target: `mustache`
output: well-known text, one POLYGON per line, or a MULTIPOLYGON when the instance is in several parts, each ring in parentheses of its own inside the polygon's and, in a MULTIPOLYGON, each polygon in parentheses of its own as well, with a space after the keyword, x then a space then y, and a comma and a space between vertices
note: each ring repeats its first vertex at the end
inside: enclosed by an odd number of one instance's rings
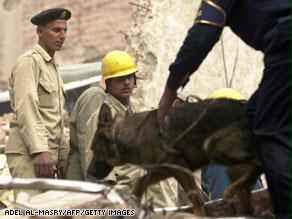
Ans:
POLYGON ((128 85, 125 85, 121 88, 124 89, 130 89, 132 88, 128 85))

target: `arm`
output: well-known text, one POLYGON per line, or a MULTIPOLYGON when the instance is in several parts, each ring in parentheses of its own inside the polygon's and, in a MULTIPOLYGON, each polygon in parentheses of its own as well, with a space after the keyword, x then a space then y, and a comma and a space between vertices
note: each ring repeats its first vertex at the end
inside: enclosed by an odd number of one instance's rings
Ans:
POLYGON ((13 71, 12 75, 14 84, 13 89, 13 97, 14 109, 16 114, 17 120, 18 125, 23 138, 28 147, 31 154, 34 158, 35 165, 36 171, 37 176, 42 177, 53 177, 54 173, 53 166, 53 161, 51 153, 49 151, 46 128, 39 111, 38 106, 39 105, 38 98, 37 87, 38 89, 39 71, 40 71, 36 62, 32 57, 24 57, 21 61, 17 63, 13 71))
POLYGON ((170 65, 169 69, 170 73, 168 78, 166 87, 160 101, 158 114, 158 118, 162 132, 165 129, 164 120, 176 96, 176 90, 181 86, 185 86, 188 81, 190 76, 199 66, 218 40, 224 26, 225 26, 228 12, 233 7, 234 0, 203 0, 196 19, 193 26, 189 30, 187 35, 178 53, 174 62, 170 65))
POLYGON ((80 180, 84 180, 84 177, 81 165, 80 158, 80 152, 78 146, 77 126, 76 121, 77 121, 78 103, 79 102, 77 102, 71 114, 70 119, 70 149, 68 159, 68 168, 66 176, 67 179, 80 180))
POLYGON ((184 86, 187 82, 189 80, 189 76, 195 71, 196 71, 199 66, 205 58, 214 45, 218 40, 220 36, 222 29, 217 27, 202 25, 204 24, 195 24, 189 31, 187 36, 182 46, 179 51, 175 60, 170 66, 169 69, 170 73, 167 82, 167 86, 171 91, 175 92, 180 86, 184 86))
POLYGON ((74 179, 84 179, 86 176, 86 167, 90 161, 91 155, 90 148, 87 148, 85 142, 86 124, 94 112, 99 109, 103 102, 105 94, 102 88, 98 87, 91 87, 84 92, 78 99, 71 114, 70 118, 70 143, 69 164, 67 177, 74 179))

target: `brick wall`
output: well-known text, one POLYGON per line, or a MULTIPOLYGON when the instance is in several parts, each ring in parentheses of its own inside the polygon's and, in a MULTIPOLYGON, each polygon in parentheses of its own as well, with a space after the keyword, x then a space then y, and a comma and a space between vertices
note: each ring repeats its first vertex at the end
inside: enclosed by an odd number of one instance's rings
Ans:
POLYGON ((31 48, 37 41, 37 37, 35 31, 36 27, 30 23, 30 18, 41 10, 52 7, 65 7, 72 11, 72 17, 68 23, 68 32, 66 42, 62 51, 56 54, 56 59, 60 65, 74 64, 92 61, 101 57, 107 52, 114 49, 124 49, 126 45, 123 34, 118 32, 128 32, 131 26, 132 20, 131 16, 133 8, 127 0, 45 0, 27 0, 23 1, 15 0, 0 0, 0 80, 6 80, 9 75, 12 66, 16 58, 23 52, 31 48), (13 35, 14 41, 10 40, 13 35))

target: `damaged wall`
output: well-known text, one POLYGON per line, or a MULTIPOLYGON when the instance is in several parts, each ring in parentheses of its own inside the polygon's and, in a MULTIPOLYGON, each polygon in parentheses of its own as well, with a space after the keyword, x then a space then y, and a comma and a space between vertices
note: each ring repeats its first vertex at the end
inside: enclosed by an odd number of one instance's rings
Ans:
MULTIPOLYGON (((138 83, 138 88, 135 95, 142 98, 147 107, 157 107, 159 99, 163 91, 168 74, 168 69, 169 65, 174 59, 178 50, 182 44, 183 40, 186 35, 187 31, 194 21, 200 1, 188 0, 181 1, 171 0, 137 0, 136 2, 142 6, 137 8, 134 14, 135 22, 132 29, 127 38, 129 52, 135 56, 140 70, 138 76, 142 78, 138 83)), ((238 47, 238 62, 236 66, 232 87, 240 91, 246 99, 251 95, 256 88, 258 84, 262 74, 263 65, 262 60, 262 53, 256 51, 245 44, 231 32, 229 28, 225 28, 223 34, 223 42, 227 67, 228 79, 232 78, 232 72, 238 47)), ((196 73, 192 76, 190 81, 183 91, 189 94, 196 94, 203 98, 208 97, 213 91, 226 86, 226 85, 221 45, 219 41, 214 47, 196 73)))

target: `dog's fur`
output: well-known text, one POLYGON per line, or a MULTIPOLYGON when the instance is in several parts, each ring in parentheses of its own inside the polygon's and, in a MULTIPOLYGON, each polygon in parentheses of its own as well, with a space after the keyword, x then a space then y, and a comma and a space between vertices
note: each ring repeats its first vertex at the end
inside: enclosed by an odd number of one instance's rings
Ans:
POLYGON ((193 103, 189 103, 177 108, 172 108, 167 118, 166 124, 167 130, 164 134, 161 134, 157 119, 157 110, 149 111, 130 115, 125 118, 115 118, 114 121, 109 122, 105 128, 96 132, 94 142, 102 142, 106 142, 106 145, 92 145, 93 154, 94 158, 89 166, 88 173, 94 175, 96 170, 95 165, 95 160, 105 161, 115 166, 130 163, 142 166, 148 170, 147 174, 136 182, 133 188, 133 192, 137 197, 141 197, 146 188, 150 185, 171 176, 175 177, 187 193, 194 207, 194 213, 198 215, 204 215, 204 207, 201 193, 192 176, 187 170, 194 171, 210 163, 216 163, 228 166, 228 170, 232 184, 225 190, 224 195, 225 198, 233 196, 237 191, 239 198, 239 204, 238 210, 240 214, 245 214, 249 213, 250 207, 249 197, 250 193, 249 187, 257 178, 261 172, 260 164, 257 157, 255 143, 244 119, 244 102, 228 99, 208 99, 193 103), (103 138, 103 141, 97 140, 103 138))

